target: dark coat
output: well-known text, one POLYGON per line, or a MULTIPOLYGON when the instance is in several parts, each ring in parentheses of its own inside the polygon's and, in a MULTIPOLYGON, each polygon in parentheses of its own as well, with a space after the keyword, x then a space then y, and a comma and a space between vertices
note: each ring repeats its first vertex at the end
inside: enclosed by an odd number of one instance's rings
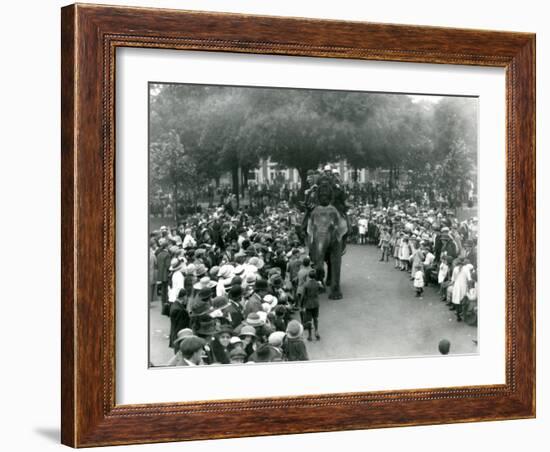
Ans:
POLYGON ((302 307, 306 309, 313 309, 319 307, 319 293, 320 289, 318 281, 314 279, 309 279, 306 283, 304 287, 304 292, 302 300, 302 307))
POLYGON ((230 364, 230 357, 228 349, 224 348, 216 338, 211 343, 212 355, 213 359, 213 363, 224 364, 230 364))
POLYGON ((165 282, 169 281, 169 277, 170 259, 171 261, 170 253, 164 248, 159 248, 156 253, 157 263, 157 277, 158 281, 165 282))
POLYGON ((173 348, 175 339, 176 339, 178 331, 182 329, 189 328, 190 322, 190 318, 186 308, 180 301, 176 300, 172 305, 170 309, 170 320, 171 324, 169 340, 169 346, 173 348))
POLYGON ((257 294, 253 293, 244 304, 243 316, 246 320, 247 316, 251 313, 254 313, 260 311, 262 311, 262 301, 261 297, 257 294))
POLYGON ((282 361, 282 353, 279 349, 268 344, 264 344, 257 348, 255 352, 250 355, 247 362, 271 362, 282 361))
POLYGON ((309 359, 306 347, 304 342, 302 338, 290 338, 286 335, 283 344, 283 350, 284 356, 287 361, 304 361, 309 359))
POLYGON ((458 252, 456 244, 452 239, 451 239, 447 241, 447 243, 442 245, 441 249, 441 253, 442 255, 445 251, 447 256, 449 256, 453 259, 454 259, 458 256, 458 252))
POLYGON ((227 308, 227 312, 230 314, 231 318, 231 324, 234 330, 239 324, 243 323, 243 318, 242 309, 239 303, 238 303, 234 301, 230 300, 231 305, 227 308))

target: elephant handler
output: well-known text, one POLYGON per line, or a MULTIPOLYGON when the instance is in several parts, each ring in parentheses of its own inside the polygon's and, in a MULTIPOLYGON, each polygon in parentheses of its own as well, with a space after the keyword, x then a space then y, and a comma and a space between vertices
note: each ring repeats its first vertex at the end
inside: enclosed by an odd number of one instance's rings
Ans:
POLYGON ((301 232, 304 239, 307 232, 307 227, 310 215, 312 210, 318 205, 317 192, 317 184, 318 174, 313 170, 308 170, 307 175, 307 179, 308 189, 305 190, 304 195, 303 210, 304 208, 305 212, 302 223, 301 232))
POLYGON ((308 332, 307 340, 312 341, 312 329, 315 328, 315 336, 317 340, 321 339, 319 332, 319 292, 321 283, 317 279, 317 274, 315 270, 310 270, 307 281, 304 286, 304 291, 301 303, 301 309, 303 321, 305 328, 308 332))

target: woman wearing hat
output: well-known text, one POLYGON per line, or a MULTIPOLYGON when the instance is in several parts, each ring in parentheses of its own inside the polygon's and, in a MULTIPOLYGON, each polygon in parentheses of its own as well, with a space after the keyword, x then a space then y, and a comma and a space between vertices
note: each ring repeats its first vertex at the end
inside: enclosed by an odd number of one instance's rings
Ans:
POLYGON ((256 331, 254 327, 248 325, 244 325, 238 334, 242 341, 243 347, 246 354, 245 362, 247 361, 249 356, 253 354, 256 348, 256 331))
POLYGON ((202 321, 209 320, 211 319, 210 314, 213 310, 213 309, 210 303, 211 293, 210 289, 202 289, 195 298, 192 299, 190 305, 192 306, 188 307, 190 317, 190 326, 196 334, 196 332, 200 327, 202 321))
POLYGON ((231 360, 230 359, 230 353, 229 348, 230 342, 232 335, 232 330, 231 326, 226 324, 221 326, 216 332, 214 338, 211 343, 213 362, 211 363, 224 364, 229 364, 231 360))
POLYGON ((213 312, 209 314, 211 317, 216 319, 218 325, 231 325, 232 320, 228 309, 231 305, 229 299, 225 296, 217 296, 212 301, 212 306, 213 312))
POLYGON ((228 264, 224 264, 220 269, 218 273, 218 280, 216 288, 216 296, 225 296, 228 292, 231 287, 234 275, 233 272, 234 269, 232 265, 228 264))
POLYGON ((185 265, 184 261, 176 257, 171 260, 171 264, 169 270, 171 275, 170 279, 171 283, 168 293, 168 299, 169 303, 175 302, 179 294, 180 290, 184 288, 184 276, 183 272, 185 269, 185 265))

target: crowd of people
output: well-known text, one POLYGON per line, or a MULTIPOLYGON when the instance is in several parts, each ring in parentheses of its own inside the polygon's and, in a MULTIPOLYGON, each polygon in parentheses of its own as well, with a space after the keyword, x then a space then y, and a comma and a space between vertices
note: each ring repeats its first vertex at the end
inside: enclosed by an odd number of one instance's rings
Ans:
MULTIPOLYGON (((178 366, 308 360, 307 341, 322 340, 319 328, 319 294, 324 288, 311 264, 304 242, 304 213, 283 200, 252 215, 249 210, 227 206, 207 207, 187 216, 176 228, 161 227, 150 234, 150 300, 160 297, 162 314, 170 318, 169 346, 173 351, 173 357, 166 365, 178 366)), ((430 207, 429 200, 420 204, 411 198, 365 205, 359 196, 351 208, 335 175, 332 183, 343 196, 338 210, 346 210, 349 227, 347 242, 379 247, 380 261, 386 263, 393 262, 395 269, 411 280, 412 292, 421 300, 426 286, 432 286, 438 290, 442 300, 456 313, 456 319, 474 325, 477 321, 477 218, 459 222, 449 210, 430 207)), ((306 192, 305 213, 314 206, 306 206, 314 190, 306 192)), ((310 178, 310 189, 315 186, 316 175, 310 178)))
POLYGON ((425 287, 430 285, 437 289, 443 302, 447 303, 450 310, 455 311, 457 321, 465 321, 472 325, 477 325, 477 267, 478 218, 474 216, 459 222, 451 210, 438 210, 427 207, 418 207, 416 202, 397 202, 389 208, 384 207, 372 208, 368 206, 352 209, 349 215, 352 231, 349 239, 356 244, 374 244, 380 248, 380 262, 393 262, 395 270, 403 272, 410 278, 416 297, 422 298, 425 287))
POLYGON ((150 235, 150 301, 159 295, 162 306, 162 313, 170 318, 169 346, 174 349, 174 357, 167 365, 215 364, 307 360, 308 354, 303 336, 305 328, 309 340, 320 340, 318 320, 318 295, 321 289, 299 236, 300 223, 299 212, 294 212, 283 202, 278 208, 254 218, 242 213, 230 217, 222 206, 191 216, 179 228, 170 230, 164 226, 150 235))

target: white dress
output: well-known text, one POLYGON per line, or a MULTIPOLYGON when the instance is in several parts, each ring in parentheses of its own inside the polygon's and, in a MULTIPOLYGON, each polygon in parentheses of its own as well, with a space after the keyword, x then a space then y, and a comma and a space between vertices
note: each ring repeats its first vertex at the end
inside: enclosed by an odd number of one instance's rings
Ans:
POLYGON ((180 290, 184 288, 184 276, 181 271, 175 271, 172 276, 172 284, 170 288, 169 287, 168 300, 170 302, 175 302, 180 291, 180 290))
POLYGON ((473 267, 472 263, 471 264, 463 265, 457 273, 452 292, 452 304, 460 304, 462 300, 467 293, 468 289, 468 283, 471 279, 471 270, 473 267))
POLYGON ((401 241, 399 256, 399 259, 404 260, 409 260, 410 256, 410 247, 408 242, 401 241))

